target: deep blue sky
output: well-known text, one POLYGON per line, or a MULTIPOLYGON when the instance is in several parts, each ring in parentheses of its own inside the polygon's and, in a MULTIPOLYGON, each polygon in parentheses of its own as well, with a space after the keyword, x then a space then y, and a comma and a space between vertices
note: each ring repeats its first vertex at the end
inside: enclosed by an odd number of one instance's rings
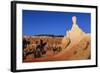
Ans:
POLYGON ((23 28, 22 27, 23 35, 33 35, 44 34, 48 34, 61 35, 65 35, 66 31, 66 30, 70 30, 72 25, 72 16, 76 16, 77 18, 77 23, 80 28, 84 31, 88 33, 92 32, 91 31, 91 14, 89 13, 84 13, 68 12, 58 12, 42 11, 27 10, 23 10, 23 14, 22 18, 23 22, 22 20, 23 24, 22 22, 23 28))

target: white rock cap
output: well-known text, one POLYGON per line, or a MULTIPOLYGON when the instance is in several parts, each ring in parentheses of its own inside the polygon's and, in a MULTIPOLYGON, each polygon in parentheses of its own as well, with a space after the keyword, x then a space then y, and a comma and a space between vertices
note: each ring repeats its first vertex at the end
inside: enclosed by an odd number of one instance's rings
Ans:
POLYGON ((72 19, 73 24, 76 24, 77 19, 76 16, 73 16, 72 19))

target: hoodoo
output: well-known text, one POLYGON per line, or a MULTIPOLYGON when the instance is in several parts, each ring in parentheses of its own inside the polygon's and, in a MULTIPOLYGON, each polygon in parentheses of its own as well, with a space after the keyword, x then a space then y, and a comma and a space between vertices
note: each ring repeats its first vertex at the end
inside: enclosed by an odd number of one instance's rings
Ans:
POLYGON ((82 29, 78 26, 77 21, 77 20, 76 16, 73 16, 72 19, 72 24, 73 22, 71 30, 67 31, 66 30, 66 34, 62 40, 62 43, 65 42, 65 39, 68 38, 70 39, 71 43, 75 43, 81 40, 86 34, 83 30, 82 32, 82 29))

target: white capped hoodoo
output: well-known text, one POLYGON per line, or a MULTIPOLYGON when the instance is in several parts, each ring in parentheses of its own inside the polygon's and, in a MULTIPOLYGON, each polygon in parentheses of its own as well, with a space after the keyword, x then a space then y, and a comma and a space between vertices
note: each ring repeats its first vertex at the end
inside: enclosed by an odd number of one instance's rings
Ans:
POLYGON ((66 30, 66 34, 62 40, 62 44, 66 44, 67 40, 65 39, 69 38, 71 42, 71 44, 76 43, 77 43, 87 34, 80 28, 79 27, 77 23, 77 18, 78 17, 74 16, 72 18, 72 24, 73 22, 71 30, 67 31, 66 30))

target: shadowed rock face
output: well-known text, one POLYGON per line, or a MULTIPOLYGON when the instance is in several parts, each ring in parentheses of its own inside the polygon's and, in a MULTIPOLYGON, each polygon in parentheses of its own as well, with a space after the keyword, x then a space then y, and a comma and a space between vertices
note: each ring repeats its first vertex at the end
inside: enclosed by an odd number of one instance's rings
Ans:
POLYGON ((67 48, 69 46, 71 42, 70 38, 69 38, 65 36, 62 40, 61 46, 63 50, 64 49, 67 48))
MULTIPOLYGON (((91 56, 91 41, 90 36, 87 36, 85 37, 79 41, 79 42, 76 46, 75 44, 76 48, 75 52, 77 53, 73 53, 75 54, 71 57, 70 58, 71 60, 75 60, 76 58, 76 60, 89 59, 91 56)), ((75 48, 75 47, 74 47, 74 48, 75 48)))

